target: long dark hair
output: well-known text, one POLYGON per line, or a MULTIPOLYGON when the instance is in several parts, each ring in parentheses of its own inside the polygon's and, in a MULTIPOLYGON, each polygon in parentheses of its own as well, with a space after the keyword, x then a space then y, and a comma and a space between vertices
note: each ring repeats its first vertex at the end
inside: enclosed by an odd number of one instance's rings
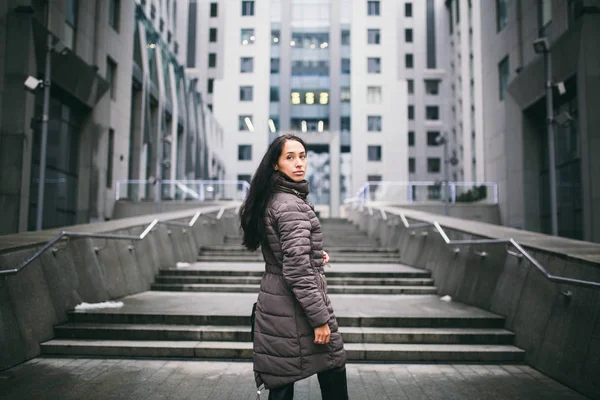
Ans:
POLYGON ((273 167, 277 162, 282 153, 285 143, 289 140, 300 142, 306 151, 306 145, 302 139, 294 135, 289 134, 277 137, 269 147, 255 173, 251 181, 249 192, 240 210, 241 226, 243 233, 243 245, 250 250, 256 250, 264 239, 265 235, 264 218, 266 207, 273 193, 273 188, 276 181, 273 176, 276 172, 273 167))

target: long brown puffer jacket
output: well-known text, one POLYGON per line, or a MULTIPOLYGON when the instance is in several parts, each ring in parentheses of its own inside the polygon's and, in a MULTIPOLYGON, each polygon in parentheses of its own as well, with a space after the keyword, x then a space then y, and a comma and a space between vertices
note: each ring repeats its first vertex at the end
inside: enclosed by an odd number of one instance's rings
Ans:
POLYGON ((262 279, 256 312, 253 361, 257 388, 263 384, 269 389, 294 382, 320 372, 346 365, 346 354, 331 303, 327 295, 327 286, 323 271, 323 237, 320 224, 311 205, 305 201, 308 190, 308 182, 295 183, 280 176, 273 196, 265 213, 266 242, 261 246, 265 261, 265 273, 262 279), (331 338, 329 344, 314 344, 314 329, 328 323, 331 332, 331 338))

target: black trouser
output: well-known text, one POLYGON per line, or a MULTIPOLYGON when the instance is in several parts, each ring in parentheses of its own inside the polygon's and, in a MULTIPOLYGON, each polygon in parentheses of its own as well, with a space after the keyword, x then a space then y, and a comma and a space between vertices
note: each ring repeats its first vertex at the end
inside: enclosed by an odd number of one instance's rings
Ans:
MULTIPOLYGON (((343 367, 317 373, 322 395, 322 400, 348 400, 346 369, 347 368, 343 367)), ((292 400, 294 396, 294 383, 270 389, 268 400, 292 400)))

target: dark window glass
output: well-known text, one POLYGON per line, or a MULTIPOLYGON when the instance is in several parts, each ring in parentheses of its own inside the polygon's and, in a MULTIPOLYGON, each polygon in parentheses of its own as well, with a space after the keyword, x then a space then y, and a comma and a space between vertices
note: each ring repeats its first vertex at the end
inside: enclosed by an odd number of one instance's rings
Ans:
POLYGON ((249 45, 254 44, 255 40, 255 36, 254 29, 244 28, 242 29, 241 30, 241 44, 244 45, 249 45))
POLYGON ((440 135, 440 132, 438 131, 428 131, 427 134, 427 145, 430 146, 439 146, 437 139, 440 135))
POLYGON ((381 73, 381 58, 377 57, 369 57, 368 60, 368 73, 381 73))
POLYGON ((368 29, 368 44, 380 44, 380 29, 368 29))
POLYGON ((217 28, 210 28, 209 31, 209 41, 215 43, 213 42, 217 42, 217 28))
POLYGON ((546 37, 550 36, 550 28, 552 21, 552 8, 553 0, 538 0, 538 11, 539 37, 546 37))
POLYGON ((427 19, 426 23, 427 29, 427 68, 432 69, 436 69, 436 35, 435 6, 433 0, 427 0, 427 19))
POLYGON ((279 102, 280 98, 280 92, 279 87, 270 87, 270 102, 279 102))
POLYGON ((280 59, 278 58, 271 58, 270 67, 270 71, 272 74, 276 74, 280 72, 280 59))
POLYGON ((254 16, 254 8, 255 2, 252 0, 243 0, 242 3, 242 16, 254 16))
POLYGON ((498 64, 499 87, 499 99, 504 100, 505 95, 505 91, 508 83, 510 71, 509 70, 509 57, 507 56, 498 64))
POLYGON ((344 45, 350 45, 351 41, 351 35, 350 30, 344 29, 341 33, 341 44, 344 45))
POLYGON ((413 54, 409 53, 407 54, 405 54, 405 68, 410 69, 414 68, 414 59, 413 54))
POLYGON ((350 74, 351 72, 351 66, 350 59, 346 58, 343 58, 341 61, 341 73, 344 74, 350 74))
POLYGON ((408 165, 409 163, 408 169, 409 167, 409 173, 415 173, 416 168, 415 167, 416 165, 415 160, 416 159, 411 157, 411 158, 408 159, 408 165))
POLYGON ((114 130, 109 128, 108 144, 107 159, 106 188, 113 188, 113 168, 114 146, 114 130))
POLYGON ((412 3, 405 3, 405 17, 412 17, 413 8, 412 7, 412 3))
POLYGON ((382 131, 382 117, 380 116, 368 116, 368 131, 371 132, 378 132, 382 131))
POLYGON ((120 13, 121 1, 119 0, 110 0, 109 5, 109 25, 118 32, 119 31, 120 19, 120 13))
POLYGON ((210 5, 210 17, 217 17, 218 15, 218 3, 212 2, 210 5))
POLYGON ((117 71, 117 65, 112 59, 108 57, 107 60, 107 66, 106 79, 109 84, 110 92, 110 96, 112 100, 116 100, 117 71))
POLYGON ((439 107, 437 106, 426 106, 426 119, 429 120, 439 120, 439 107))
POLYGON ((413 41, 413 30, 409 28, 405 29, 405 42, 410 43, 414 42, 413 41))
POLYGON ((215 68, 216 66, 217 61, 217 57, 216 53, 209 53, 208 63, 208 67, 211 68, 215 68))
POLYGON ((280 40, 280 30, 272 30, 271 32, 271 36, 272 44, 274 45, 278 45, 280 40))
POLYGON ((427 161, 427 169, 429 173, 439 173, 441 169, 441 162, 440 158, 428 158, 427 161))
POLYGON ((496 12, 497 28, 497 32, 502 31, 504 27, 508 24, 508 0, 496 0, 496 12))
POLYGON ((209 94, 213 93, 214 83, 214 78, 209 78, 208 81, 207 91, 209 94))
POLYGON ((238 145, 238 160, 249 161, 253 160, 252 159, 252 145, 238 145))
POLYGON ((243 73, 252 73, 253 71, 253 57, 242 57, 240 63, 240 72, 243 73))
MULTIPOLYGON (((189 29, 188 31, 187 54, 187 67, 192 68, 196 67, 196 47, 197 25, 197 2, 194 0, 189 3, 188 22, 189 29)), ((175 46, 176 50, 178 49, 178 45, 176 41, 175 46)))
POLYGON ((304 132, 319 132, 321 129, 326 132, 329 128, 329 118, 292 118, 290 122, 291 122, 291 129, 304 132))
POLYGON ((411 146, 415 146, 415 132, 413 131, 409 131, 408 134, 408 145, 411 146))
POLYGON ((292 61, 292 76, 329 76, 329 61, 327 60, 316 61, 316 60, 301 60, 297 61, 292 61))
POLYGON ((435 79, 426 79, 425 82, 425 90, 426 94, 433 95, 438 95, 439 93, 439 87, 440 81, 435 79))
MULTIPOLYGON (((247 174, 240 174, 242 175, 237 175, 237 180, 240 182, 244 181, 248 183, 250 183, 251 179, 251 175, 247 174)), ((239 182, 237 191, 242 191, 244 186, 241 182, 240 184, 239 182)))
POLYGON ((251 86, 240 86, 240 101, 252 101, 253 99, 253 87, 251 86))
POLYGON ((368 0, 367 3, 368 12, 366 13, 370 16, 379 16, 380 14, 380 1, 378 0, 368 0))
POLYGON ((351 91, 350 87, 341 87, 340 90, 340 101, 343 102, 350 102, 351 100, 351 91))
POLYGON ((368 148, 368 161, 381 161, 382 159, 382 151, 381 146, 377 145, 369 145, 368 148))
POLYGON ((409 105, 408 108, 408 118, 409 120, 413 120, 415 119, 414 106, 415 105, 409 105))
POLYGON ((350 131, 351 129, 351 117, 345 116, 347 117, 341 117, 340 122, 340 129, 343 131, 350 131))
POLYGON ((240 115, 238 118, 238 130, 241 131, 253 131, 254 127, 253 126, 252 116, 250 115, 240 115))
POLYGON ((407 82, 407 88, 408 94, 414 94, 414 80, 410 79, 408 79, 407 82))

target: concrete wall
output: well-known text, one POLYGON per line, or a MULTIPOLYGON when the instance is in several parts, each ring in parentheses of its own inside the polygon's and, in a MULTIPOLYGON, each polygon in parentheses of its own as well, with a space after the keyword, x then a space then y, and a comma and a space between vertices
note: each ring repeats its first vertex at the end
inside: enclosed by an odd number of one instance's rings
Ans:
MULTIPOLYGON (((453 300, 491 311, 506 318, 506 328, 516 333, 515 345, 526 350, 526 363, 566 385, 594 399, 600 399, 600 381, 596 378, 600 372, 600 290, 549 282, 529 261, 508 255, 504 244, 461 246, 458 254, 430 227, 427 236, 411 235, 412 229, 407 229, 396 220, 369 217, 367 213, 352 211, 351 218, 362 230, 381 238, 382 246, 400 248, 400 260, 403 264, 430 270, 439 289, 439 295, 451 295, 453 300), (573 293, 570 301, 560 293, 568 289, 573 293), (489 254, 483 259, 474 251, 484 251, 489 254)), ((600 282, 600 245, 558 238, 475 222, 417 212, 403 209, 411 223, 438 220, 451 240, 513 237, 527 248, 528 252, 544 266, 550 274, 600 282)), ((387 208, 389 218, 393 211, 387 208)))
MULTIPOLYGON (((136 202, 120 201, 115 203, 115 205, 112 216, 112 219, 119 219, 152 214, 156 212, 156 204, 153 202, 136 202)), ((204 207, 219 204, 218 202, 209 202, 201 203, 174 201, 163 201, 160 205, 161 212, 170 212, 194 209, 195 211, 199 207, 204 207)))
MULTIPOLYGON (((497 225, 501 225, 500 216, 500 210, 498 205, 478 204, 454 204, 449 206, 449 216, 464 219, 484 222, 497 225)), ((443 204, 409 204, 400 206, 407 209, 423 211, 428 213, 444 215, 445 209, 443 204)))
MULTIPOLYGON (((0 279, 0 371, 40 355, 39 344, 54 337, 53 326, 67 321, 67 312, 82 302, 92 303, 110 300, 148 290, 160 268, 173 267, 177 261, 188 262, 195 261, 199 246, 222 244, 225 235, 237 234, 238 220, 230 211, 217 221, 202 218, 190 229, 158 224, 145 239, 140 241, 75 238, 56 244, 57 252, 47 251, 17 274, 0 279), (134 246, 134 250, 128 250, 130 245, 134 246)), ((205 207, 188 211, 152 215, 89 225, 69 227, 70 230, 100 233, 111 233, 138 236, 155 217, 162 221, 173 220, 188 222, 197 210, 214 216, 221 207, 205 207)), ((43 231, 32 241, 27 233, 0 237, 3 250, 0 256, 0 269, 13 269, 29 257, 44 243, 55 235, 57 231, 43 231), (22 244, 11 249, 6 244, 19 242, 20 237, 22 244)))

